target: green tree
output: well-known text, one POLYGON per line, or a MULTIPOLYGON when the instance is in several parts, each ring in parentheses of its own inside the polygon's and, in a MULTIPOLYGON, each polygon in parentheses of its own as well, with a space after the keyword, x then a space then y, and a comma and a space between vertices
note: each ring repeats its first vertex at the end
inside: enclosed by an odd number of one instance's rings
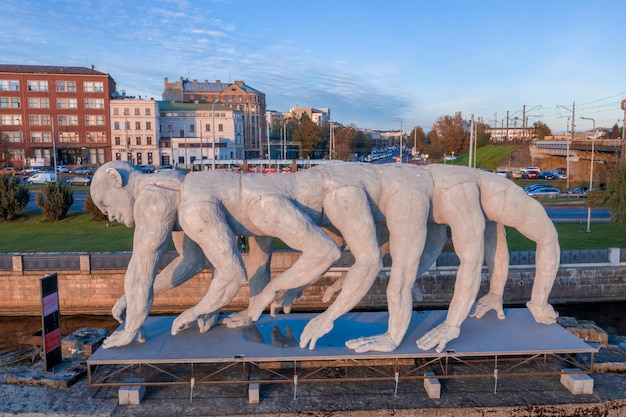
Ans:
POLYGON ((533 126, 535 133, 537 139, 542 139, 547 136, 551 136, 552 134, 551 130, 548 126, 548 125, 540 121, 533 122, 533 126))
POLYGON ((293 136, 293 140, 301 143, 303 156, 309 156, 313 157, 314 152, 317 150, 320 139, 320 134, 316 124, 307 117, 301 123, 299 128, 295 131, 293 136))
POLYGON ((20 180, 18 176, 10 175, 0 175, 0 218, 9 221, 13 220, 23 209, 29 201, 30 193, 25 185, 20 185, 20 180))
POLYGON ((42 210, 45 217, 52 222, 57 221, 65 217, 74 200, 71 186, 68 184, 60 184, 51 182, 44 185, 41 191, 37 192, 36 197, 36 201, 38 205, 42 210))
POLYGON ((107 221, 107 216, 103 213, 100 210, 95 204, 91 196, 88 192, 83 208, 84 211, 91 214, 94 220, 99 221, 97 222, 107 221))
POLYGON ((610 180, 606 182, 606 188, 602 193, 601 198, 604 204, 609 207, 612 216, 612 220, 617 223, 622 224, 626 224, 626 163, 622 162, 612 166, 609 175, 610 180))

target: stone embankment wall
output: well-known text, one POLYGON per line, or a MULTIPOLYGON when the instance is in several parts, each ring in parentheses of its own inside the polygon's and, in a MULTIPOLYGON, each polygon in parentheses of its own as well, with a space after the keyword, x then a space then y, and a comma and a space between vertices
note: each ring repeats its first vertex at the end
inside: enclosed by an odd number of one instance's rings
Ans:
MULTIPOLYGON (((39 315, 41 310, 40 293, 40 279, 48 273, 57 273, 59 278, 59 294, 62 314, 109 314, 114 302, 123 294, 125 269, 131 253, 113 254, 52 254, 0 255, 0 315, 39 315)), ((596 252, 574 251, 562 252, 561 264, 550 299, 551 303, 579 302, 626 301, 626 249, 610 249, 596 252)), ((416 308, 446 308, 453 293, 458 261, 453 254, 442 254, 436 265, 417 280, 425 299, 421 302, 415 302, 416 308)), ((208 264, 206 270, 178 288, 156 296, 152 312, 156 314, 178 313, 196 304, 207 291, 211 280, 211 268, 208 264)), ((511 252, 511 266, 504 296, 505 304, 522 304, 530 299, 534 275, 534 252, 511 252)), ((304 292, 294 305, 295 310, 319 311, 328 307, 322 300, 322 296, 327 287, 345 272, 353 260, 350 254, 346 254, 319 280, 304 292)), ((386 290, 389 273, 390 260, 386 257, 385 266, 367 295, 357 306, 361 309, 387 309, 386 290)), ((277 252, 272 259, 272 276, 277 276, 296 261, 300 254, 293 252, 277 252)), ((226 306, 225 310, 235 311, 247 307, 249 292, 248 287, 244 286, 233 300, 226 306)), ((487 293, 489 284, 487 271, 483 270, 480 295, 487 293)), ((164 262, 169 262, 176 254, 170 253, 164 262)), ((246 263, 247 255, 243 254, 246 263)))

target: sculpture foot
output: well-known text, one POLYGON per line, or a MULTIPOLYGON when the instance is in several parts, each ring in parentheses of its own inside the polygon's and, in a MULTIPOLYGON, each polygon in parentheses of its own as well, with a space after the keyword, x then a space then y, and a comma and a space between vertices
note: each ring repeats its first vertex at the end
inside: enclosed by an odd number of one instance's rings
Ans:
POLYGON ((265 309, 273 300, 276 294, 273 292, 269 294, 264 294, 265 291, 255 296, 250 298, 249 305, 247 311, 249 316, 253 322, 258 320, 261 315, 265 309))
POLYGON ((304 349, 309 345, 309 350, 314 350, 317 340, 325 335, 333 329, 334 325, 333 321, 328 319, 321 314, 309 321, 305 327, 300 338, 300 347, 304 349))
POLYGON ((394 350, 398 347, 399 343, 394 342, 388 333, 384 333, 384 334, 348 340, 345 344, 348 348, 353 350, 358 353, 362 353, 371 351, 386 352, 390 352, 394 350))
POLYGON ((271 303, 270 308, 270 315, 273 317, 277 315, 281 308, 285 314, 289 314, 296 299, 302 295, 302 291, 297 289, 292 289, 287 291, 282 295, 279 298, 276 302, 271 303))
POLYGON ((219 312, 214 312, 198 317, 197 320, 197 324, 201 333, 205 333, 206 332, 217 323, 217 319, 219 314, 219 312))
POLYGON ((447 343, 460 335, 460 327, 452 326, 444 322, 428 332, 415 342, 419 348, 423 350, 429 350, 435 348, 436 352, 441 353, 444 349, 447 343))
POLYGON ((174 335, 184 330, 189 328, 191 323, 197 320, 198 315, 190 309, 189 309, 178 316, 173 322, 171 330, 171 334, 174 335))
POLYGON ((225 325, 229 328, 236 328, 248 326, 252 323, 252 318, 248 316, 247 309, 240 312, 233 313, 225 317, 220 322, 225 325))
POLYGON ((112 315, 119 323, 123 323, 125 319, 125 314, 127 305, 125 296, 122 296, 117 300, 112 309, 112 315))
POLYGON ((470 317, 481 319, 485 314, 491 310, 495 310, 498 318, 502 320, 505 316, 503 309, 503 301, 502 297, 491 293, 489 293, 484 296, 480 298, 475 307, 474 312, 470 314, 470 317))
POLYGON ((124 346, 136 341, 140 343, 144 343, 145 339, 144 334, 142 329, 132 332, 128 332, 124 329, 120 329, 122 330, 117 330, 103 341, 102 347, 105 349, 124 346))
POLYGON ((530 301, 525 304, 532 314, 536 322, 546 324, 551 324, 555 323, 559 315, 550 304, 546 303, 541 305, 535 304, 531 301, 530 301))

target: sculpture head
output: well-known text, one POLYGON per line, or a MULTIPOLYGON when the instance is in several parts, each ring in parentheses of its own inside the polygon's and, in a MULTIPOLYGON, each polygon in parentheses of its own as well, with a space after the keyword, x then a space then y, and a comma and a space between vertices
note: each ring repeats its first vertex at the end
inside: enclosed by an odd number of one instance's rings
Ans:
POLYGON ((122 223, 128 227, 134 226, 134 211, 135 197, 133 193, 132 184, 132 177, 138 175, 143 175, 141 171, 131 164, 123 161, 113 161, 105 164, 98 169, 93 176, 90 191, 91 197, 96 206, 108 217, 109 221, 116 221, 122 223))

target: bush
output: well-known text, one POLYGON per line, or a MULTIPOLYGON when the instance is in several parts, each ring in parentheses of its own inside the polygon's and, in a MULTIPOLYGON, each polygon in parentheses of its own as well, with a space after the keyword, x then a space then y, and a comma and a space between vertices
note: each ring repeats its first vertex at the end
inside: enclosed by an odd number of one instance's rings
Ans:
POLYGON ((100 210, 95 204, 92 199, 90 193, 88 193, 83 207, 84 211, 91 214, 94 220, 101 222, 108 220, 107 216, 103 214, 100 210))
POLYGON ((0 218, 9 221, 13 220, 23 209, 27 204, 30 197, 30 193, 25 185, 20 185, 20 181, 18 176, 0 175, 0 218))
POLYGON ((50 221, 57 221, 65 217, 74 201, 72 190, 69 184, 48 183, 43 186, 42 191, 36 193, 36 201, 38 205, 42 210, 45 217, 50 221))

